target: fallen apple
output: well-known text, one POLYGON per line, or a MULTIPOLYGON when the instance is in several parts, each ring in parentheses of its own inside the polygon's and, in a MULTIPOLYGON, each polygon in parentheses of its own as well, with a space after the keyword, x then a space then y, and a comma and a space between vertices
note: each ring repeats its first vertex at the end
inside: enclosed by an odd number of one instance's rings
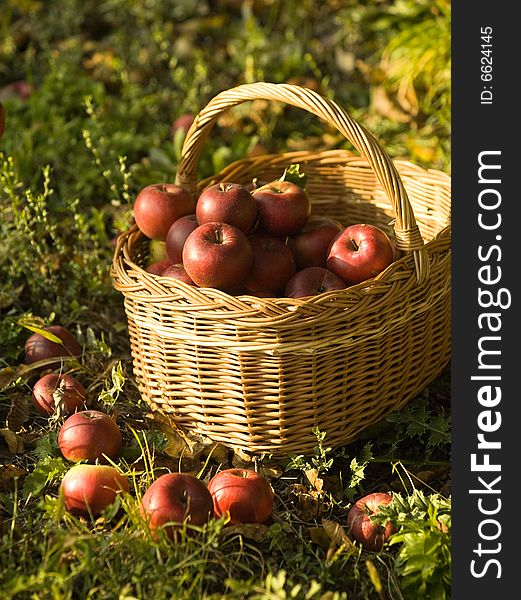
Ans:
POLYGON ((82 408, 84 405, 86 397, 86 391, 83 385, 73 377, 67 374, 45 374, 33 385, 32 397, 33 403, 36 409, 43 415, 52 415, 55 411, 57 398, 64 408, 64 413, 69 415, 82 408))
POLYGON ((250 242, 244 233, 235 227, 226 223, 218 222, 211 222, 200 225, 187 237, 183 250, 183 262, 185 270, 198 287, 210 287, 225 291, 237 289, 241 286, 249 272, 253 259, 253 254, 250 242))
POLYGON ((343 231, 344 227, 336 221, 326 216, 315 215, 311 215, 301 230, 293 236, 289 238, 288 244, 295 256, 296 269, 300 270, 307 267, 313 267, 317 266, 325 268, 330 244, 334 237, 343 231))
POLYGON ((307 267, 296 272, 287 283, 285 288, 284 295, 286 297, 296 298, 314 296, 328 291, 339 290, 346 288, 346 283, 334 273, 322 267, 307 267))
POLYGON ((213 500, 214 515, 218 518, 228 514, 231 524, 250 523, 265 523, 271 515, 273 508, 273 491, 268 481, 260 474, 252 470, 237 468, 231 468, 220 471, 209 480, 208 489, 212 496, 213 500))
POLYGON ((240 184, 228 182, 222 182, 203 189, 197 201, 196 214, 199 225, 211 222, 222 222, 232 225, 247 235, 257 220, 257 203, 246 187, 240 184))
POLYGON ((271 290, 276 293, 284 289, 287 282, 294 274, 296 270, 295 265, 295 260, 292 252, 288 246, 278 238, 270 235, 265 235, 257 234, 248 237, 253 251, 253 259, 252 266, 244 282, 244 286, 249 290, 254 291, 271 290))
MULTIPOLYGON (((42 329, 63 342, 59 343, 45 337, 38 333, 34 333, 26 340, 24 348, 25 356, 25 363, 30 364, 44 359, 59 358, 79 358, 82 353, 82 348, 75 336, 69 330, 62 326, 58 325, 51 325, 42 329)), ((60 360, 46 366, 52 368, 60 365, 60 360)))
POLYGON ((173 264, 177 264, 182 262, 182 253, 185 242, 189 234, 197 228, 199 224, 195 213, 183 216, 175 221, 168 230, 165 242, 166 246, 166 250, 168 257, 173 264))
POLYGON ((174 540, 177 530, 181 528, 183 523, 200 526, 208 522, 213 514, 213 504, 212 497, 204 482, 189 473, 169 473, 161 476, 151 484, 142 497, 140 508, 140 514, 146 522, 151 532, 156 532, 163 527, 168 537, 174 540))
POLYGON ((253 190, 252 194, 258 205, 258 215, 259 227, 266 232, 279 238, 296 234, 305 224, 309 217, 311 209, 311 202, 305 190, 297 184, 290 181, 275 180, 258 188, 253 190))
POLYGON ((66 419, 60 429, 58 437, 58 445, 63 456, 68 460, 75 462, 84 460, 92 462, 96 461, 105 462, 109 459, 115 459, 120 453, 122 442, 122 435, 120 429, 114 420, 106 413, 95 410, 85 410, 73 414, 66 419))
POLYGON ((141 190, 136 198, 133 209, 134 219, 141 232, 150 239, 165 240, 168 230, 174 221, 181 217, 195 212, 195 201, 189 192, 180 186, 170 183, 158 184, 149 185, 141 190))
POLYGON ((349 285, 353 285, 371 278, 377 275, 394 261, 394 251, 389 238, 385 232, 376 226, 368 224, 356 224, 348 227, 334 240, 330 247, 326 264, 328 269, 334 272, 349 285))
POLYGON ((60 492, 63 496, 66 509, 72 514, 79 516, 97 516, 116 500, 117 492, 128 492, 130 488, 127 478, 114 467, 107 465, 95 465, 81 464, 71 467, 62 480, 60 487, 60 492))
POLYGON ((379 551, 383 545, 396 530, 395 526, 391 521, 387 522, 385 526, 372 522, 369 516, 378 514, 380 507, 385 506, 392 501, 392 497, 389 493, 375 492, 361 498, 349 509, 347 522, 348 524, 348 529, 354 539, 362 545, 364 549, 372 551, 379 551))

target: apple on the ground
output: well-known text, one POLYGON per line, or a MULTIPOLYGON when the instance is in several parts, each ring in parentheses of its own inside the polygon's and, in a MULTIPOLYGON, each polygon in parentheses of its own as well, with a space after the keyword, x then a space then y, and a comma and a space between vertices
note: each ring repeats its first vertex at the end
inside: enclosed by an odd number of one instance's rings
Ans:
POLYGON ((118 457, 122 444, 122 435, 120 429, 114 420, 108 414, 95 410, 85 410, 73 414, 66 419, 60 429, 58 437, 58 444, 63 457, 73 462, 78 462, 84 460, 92 462, 96 461, 107 462, 107 458, 114 459, 118 457))
POLYGON ((271 515, 273 508, 273 491, 267 479, 252 469, 230 468, 218 472, 208 483, 208 489, 213 499, 214 515, 218 518, 224 515, 228 515, 230 524, 251 523, 265 523, 271 515))
POLYGON ((200 287, 210 287, 225 291, 237 289, 242 285, 250 270, 253 259, 253 254, 250 242, 245 234, 234 226, 220 222, 211 222, 200 225, 187 237, 183 250, 183 264, 186 271, 195 284, 200 287))
POLYGON ((82 408, 83 408, 86 398, 86 391, 83 385, 75 378, 67 374, 55 374, 51 373, 42 376, 33 386, 32 397, 33 403, 38 412, 44 415, 52 415, 56 409, 56 401, 58 400, 65 414, 69 415, 82 408))
MULTIPOLYGON (((82 348, 75 336, 65 327, 58 325, 53 325, 42 328, 42 330, 59 339, 62 343, 49 339, 38 333, 34 333, 26 340, 24 348, 25 356, 25 363, 30 364, 45 359, 58 358, 79 358, 82 353, 82 348)), ((60 361, 58 360, 47 366, 52 367, 59 366, 60 361)))
POLYGON ((277 237, 283 237, 296 234, 305 224, 310 216, 311 208, 311 202, 304 188, 290 181, 275 180, 253 190, 252 194, 258 204, 258 215, 259 227, 266 232, 277 237))
POLYGON ((62 479, 60 487, 60 493, 63 497, 66 509, 72 514, 79 516, 97 516, 106 508, 115 502, 118 492, 128 492, 130 488, 127 478, 114 467, 107 465, 100 465, 81 464, 72 466, 62 479))
POLYGON ((294 274, 296 270, 294 257, 292 252, 288 246, 280 239, 270 235, 257 234, 248 237, 253 251, 253 259, 252 266, 244 282, 244 286, 249 290, 256 291, 270 290, 276 294, 284 289, 287 282, 294 274))
POLYGON ((334 241, 329 250, 327 261, 327 268, 335 273, 349 285, 353 285, 369 279, 377 275, 392 263, 394 259, 394 252, 389 238, 383 230, 373 225, 367 224, 355 224, 346 228, 334 241))
POLYGON ((378 514, 380 507, 385 506, 392 501, 392 495, 382 492, 373 492, 359 499, 350 509, 348 513, 348 529, 354 539, 360 543, 364 549, 372 551, 378 551, 382 548, 384 544, 396 530, 394 524, 389 521, 383 526, 371 521, 370 516, 378 514))
POLYGON ((286 285, 284 293, 284 297, 289 297, 296 298, 314 296, 329 291, 345 289, 347 284, 334 273, 323 267, 307 267, 296 272, 286 285))
POLYGON ((166 250, 168 257, 173 264, 177 264, 182 262, 182 253, 185 242, 189 234, 197 228, 199 224, 195 213, 181 217, 174 222, 169 229, 165 240, 166 250))
POLYGON ((185 523, 197 526, 201 526, 208 522, 212 516, 213 510, 213 504, 212 497, 206 485, 198 478, 190 473, 169 473, 161 476, 150 485, 143 495, 140 507, 140 513, 153 534, 163 527, 168 538, 175 539, 177 530, 185 523))
POLYGON ((234 226, 247 235, 257 220, 257 203, 246 187, 238 183, 220 182, 207 188, 202 191, 197 201, 196 212, 197 220, 199 225, 210 222, 223 222, 234 226))
POLYGON ((181 217, 195 212, 195 200, 188 191, 178 185, 170 183, 159 183, 149 185, 142 189, 137 196, 133 208, 134 219, 141 232, 150 239, 165 240, 168 230, 174 221, 181 217))

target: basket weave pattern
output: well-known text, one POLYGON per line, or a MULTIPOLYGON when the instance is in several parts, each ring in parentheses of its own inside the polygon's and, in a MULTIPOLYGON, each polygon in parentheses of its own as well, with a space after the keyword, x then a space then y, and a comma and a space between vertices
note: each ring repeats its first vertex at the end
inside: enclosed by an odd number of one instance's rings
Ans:
POLYGON ((423 169, 406 161, 392 161, 369 132, 354 122, 339 106, 311 91, 295 86, 259 83, 237 87, 217 95, 197 116, 186 138, 176 180, 198 196, 202 189, 223 180, 249 184, 254 176, 267 181, 278 178, 288 165, 298 163, 306 176, 313 213, 331 216, 345 225, 363 221, 390 230, 403 256, 375 278, 340 291, 328 292, 307 299, 236 297, 212 288, 199 288, 143 271, 149 242, 135 226, 119 237, 111 269, 114 285, 124 296, 135 375, 141 394, 151 409, 171 418, 172 426, 251 453, 267 453, 277 456, 311 452, 316 444, 313 427, 327 432, 326 445, 336 447, 352 442, 367 427, 408 402, 442 371, 450 356, 450 177, 442 172, 423 169), (360 156, 345 150, 288 153, 262 156, 236 161, 218 174, 197 183, 197 162, 206 138, 220 113, 238 103, 259 98, 284 102, 303 108, 337 127, 356 148, 360 156))

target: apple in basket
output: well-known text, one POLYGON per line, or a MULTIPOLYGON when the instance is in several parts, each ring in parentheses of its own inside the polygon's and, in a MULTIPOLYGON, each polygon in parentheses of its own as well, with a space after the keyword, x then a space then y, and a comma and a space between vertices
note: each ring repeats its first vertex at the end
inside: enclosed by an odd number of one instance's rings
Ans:
POLYGON ((374 277, 392 263, 394 259, 394 251, 390 239, 384 231, 374 225, 366 224, 355 224, 346 228, 339 236, 335 238, 329 250, 327 261, 327 268, 335 273, 349 285, 353 285, 374 277))
POLYGON ((198 287, 210 287, 226 291, 240 287, 249 273, 253 260, 253 253, 251 245, 246 235, 240 230, 230 224, 219 222, 211 222, 200 225, 187 237, 183 250, 183 263, 187 273, 198 287))
POLYGON ((170 261, 174 264, 182 263, 182 253, 185 241, 190 233, 199 226, 195 212, 191 214, 183 216, 175 221, 168 230, 165 242, 166 244, 166 252, 170 261))
POLYGON ((318 215, 311 215, 302 229, 296 234, 289 238, 288 244, 294 253, 297 271, 298 270, 308 267, 320 266, 325 268, 329 247, 333 238, 345 229, 341 224, 329 217, 318 215))
POLYGON ((314 296, 328 291, 345 289, 347 287, 345 282, 334 273, 322 267, 308 267, 297 271, 290 279, 285 286, 284 296, 294 298, 314 296))
POLYGON ((176 532, 185 522, 192 525, 201 526, 209 521, 213 513, 213 502, 211 494, 205 484, 192 473, 169 473, 161 476, 151 484, 144 494, 140 506, 140 514, 145 520, 152 533, 164 527, 167 536, 175 540, 176 532))
POLYGON ((195 285, 191 278, 189 276, 184 267, 185 266, 181 263, 171 265, 164 270, 161 274, 162 277, 169 277, 174 279, 179 280, 189 285, 195 285))
POLYGON ((246 234, 251 230, 257 218, 257 203, 246 187, 238 183, 222 182, 203 189, 197 201, 196 214, 199 225, 210 222, 223 222, 234 226, 246 234))
MULTIPOLYGON (((50 339, 36 332, 29 336, 25 343, 24 349, 25 355, 25 363, 30 364, 45 359, 58 358, 79 358, 82 353, 82 348, 75 336, 69 330, 62 326, 58 325, 52 325, 41 329, 51 335, 50 339)), ((46 366, 53 367, 60 365, 60 359, 46 366)))
POLYGON ((288 280, 292 277, 296 270, 294 257, 292 252, 288 246, 280 239, 270 235, 262 234, 248 236, 253 252, 253 263, 248 275, 244 281, 244 285, 248 290, 256 292, 266 290, 270 290, 276 293, 283 290, 288 280))
POLYGON ((130 488, 127 478, 114 467, 107 465, 98 465, 80 464, 72 466, 62 479, 60 487, 60 493, 63 497, 66 509, 74 515, 88 517, 89 515, 98 516, 101 512, 115 501, 118 492, 128 492, 130 488))
POLYGON ((95 410, 85 410, 73 414, 66 419, 60 429, 58 437, 58 444, 63 457, 73 462, 84 460, 93 462, 97 460, 103 462, 107 461, 104 455, 111 459, 115 459, 119 454, 122 443, 121 431, 116 423, 108 414, 95 410))
POLYGON ((296 234, 305 224, 309 217, 311 209, 311 202, 304 188, 293 182, 285 180, 275 180, 253 190, 252 194, 258 204, 258 214, 259 228, 267 233, 279 237, 283 237, 296 234))
POLYGON ((180 186, 170 183, 160 183, 149 185, 141 190, 136 198, 133 209, 134 218, 137 225, 143 234, 149 238, 164 241, 171 224, 181 217, 195 212, 195 201, 189 192, 180 186))
POLYGON ((237 468, 230 468, 219 472, 208 482, 208 489, 213 499, 214 515, 218 518, 224 515, 229 515, 231 524, 250 523, 265 523, 271 515, 273 508, 273 491, 268 481, 260 474, 252 470, 237 468))
POLYGON ((173 264, 169 259, 165 259, 157 262, 154 262, 147 266, 145 270, 149 273, 157 275, 162 275, 163 272, 173 264))
POLYGON ((380 507, 388 505, 392 500, 391 494, 380 492, 373 492, 359 499, 350 509, 348 513, 348 529, 353 538, 361 544, 364 549, 372 551, 379 551, 383 545, 396 530, 394 524, 390 521, 385 524, 385 526, 372 522, 370 516, 378 514, 380 507))
POLYGON ((73 377, 67 374, 45 374, 33 386, 32 398, 34 406, 41 414, 48 415, 53 414, 56 408, 56 400, 59 399, 63 405, 65 414, 71 414, 84 406, 86 395, 86 391, 82 384, 73 377))

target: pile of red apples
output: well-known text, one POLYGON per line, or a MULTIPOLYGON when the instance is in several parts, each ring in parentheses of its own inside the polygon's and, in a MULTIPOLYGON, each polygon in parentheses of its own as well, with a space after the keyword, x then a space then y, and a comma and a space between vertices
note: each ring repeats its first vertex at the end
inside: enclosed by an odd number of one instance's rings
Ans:
POLYGON ((394 244, 383 230, 371 224, 359 223, 346 227, 328 216, 311 213, 312 203, 304 186, 285 178, 286 170, 280 179, 259 184, 256 179, 249 185, 224 181, 205 188, 196 199, 187 190, 175 184, 153 184, 141 189, 134 202, 134 219, 141 232, 152 241, 152 257, 146 269, 150 273, 179 280, 187 284, 203 288, 213 288, 235 295, 245 294, 261 297, 308 297, 332 290, 339 290, 367 280, 379 274, 396 259, 394 244))

